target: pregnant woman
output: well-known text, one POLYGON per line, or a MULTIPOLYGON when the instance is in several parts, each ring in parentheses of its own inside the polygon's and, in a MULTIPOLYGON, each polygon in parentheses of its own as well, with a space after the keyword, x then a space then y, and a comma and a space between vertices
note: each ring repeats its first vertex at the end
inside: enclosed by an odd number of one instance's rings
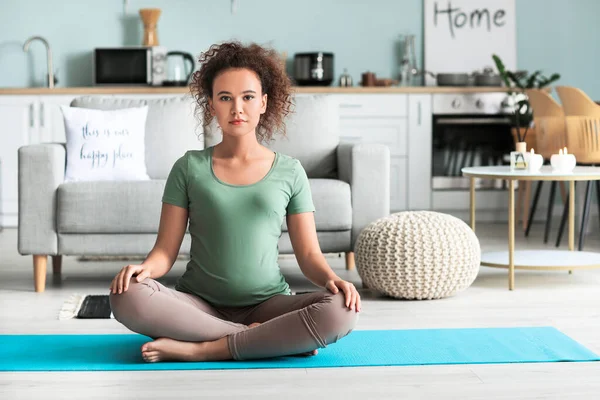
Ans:
POLYGON ((200 68, 193 76, 191 88, 206 127, 215 119, 222 131, 223 140, 213 147, 198 151, 189 151, 175 162, 166 182, 158 235, 154 247, 141 265, 128 265, 117 274, 110 286, 110 302, 115 318, 129 329, 155 339, 142 345, 142 357, 148 362, 171 360, 187 361, 242 360, 301 354, 317 354, 317 350, 337 341, 353 330, 361 307, 361 299, 354 285, 338 277, 328 264, 319 247, 313 212, 314 208, 307 176, 299 160, 274 152, 263 145, 272 139, 274 132, 284 130, 284 120, 291 107, 291 84, 275 51, 253 44, 246 46, 235 41, 213 46, 200 56, 200 68), (278 266, 278 242, 285 217, 295 255, 303 275, 325 290, 293 296, 278 266), (170 271, 177 257, 188 223, 191 238, 190 261, 173 290, 155 281, 170 271))

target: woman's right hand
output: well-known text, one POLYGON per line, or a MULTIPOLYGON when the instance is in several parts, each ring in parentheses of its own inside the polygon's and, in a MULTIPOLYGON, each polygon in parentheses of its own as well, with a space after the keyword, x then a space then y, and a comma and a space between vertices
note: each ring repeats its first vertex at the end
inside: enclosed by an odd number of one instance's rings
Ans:
POLYGON ((133 276, 136 276, 136 281, 140 282, 147 278, 151 277, 151 272, 149 267, 144 265, 127 265, 116 275, 112 282, 110 286, 110 292, 114 294, 120 294, 127 291, 130 281, 133 276))

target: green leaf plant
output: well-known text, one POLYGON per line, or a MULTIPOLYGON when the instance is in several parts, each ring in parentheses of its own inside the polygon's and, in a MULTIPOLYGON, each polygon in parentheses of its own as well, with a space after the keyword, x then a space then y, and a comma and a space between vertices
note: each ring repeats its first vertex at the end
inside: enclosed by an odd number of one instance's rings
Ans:
POLYGON ((560 74, 554 73, 548 77, 544 76, 540 69, 530 74, 526 71, 511 71, 506 69, 504 64, 498 55, 493 54, 492 57, 498 71, 506 87, 520 89, 517 91, 509 91, 508 93, 512 100, 511 105, 513 113, 515 117, 515 125, 518 141, 523 142, 531 125, 533 118, 533 111, 528 99, 524 92, 527 89, 541 89, 560 79, 560 74), (525 131, 521 137, 521 127, 526 127, 525 131))

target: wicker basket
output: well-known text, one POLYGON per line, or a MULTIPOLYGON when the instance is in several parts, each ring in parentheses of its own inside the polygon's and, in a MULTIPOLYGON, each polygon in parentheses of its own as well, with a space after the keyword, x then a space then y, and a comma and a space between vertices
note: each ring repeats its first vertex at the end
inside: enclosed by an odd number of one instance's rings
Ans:
POLYGON ((468 225, 459 219, 449 215, 426 211, 410 211, 397 213, 371 223, 361 233, 357 241, 355 251, 356 265, 359 275, 367 286, 391 297, 407 299, 436 299, 451 296, 469 287, 475 279, 479 270, 481 253, 478 239, 468 225))

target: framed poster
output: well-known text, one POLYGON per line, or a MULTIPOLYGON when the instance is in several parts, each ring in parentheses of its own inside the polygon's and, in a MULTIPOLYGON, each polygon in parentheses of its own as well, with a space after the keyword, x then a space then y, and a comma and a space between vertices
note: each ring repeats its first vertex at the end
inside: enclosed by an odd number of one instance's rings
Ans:
MULTIPOLYGON (((424 0, 424 69, 436 73, 471 73, 475 71, 482 71, 486 66, 496 69, 491 54, 498 54, 508 69, 516 70, 516 21, 515 0, 424 0)), ((425 85, 436 85, 435 79, 430 76, 425 76, 425 85)))

